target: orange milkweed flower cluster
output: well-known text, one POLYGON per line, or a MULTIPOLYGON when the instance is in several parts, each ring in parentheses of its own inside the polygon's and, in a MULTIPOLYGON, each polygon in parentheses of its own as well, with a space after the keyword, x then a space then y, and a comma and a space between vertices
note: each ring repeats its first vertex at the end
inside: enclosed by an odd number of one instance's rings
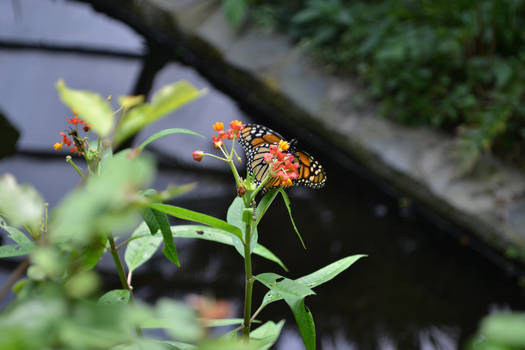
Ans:
POLYGON ((272 173, 279 178, 279 186, 292 186, 293 182, 291 181, 298 178, 298 170, 299 164, 293 154, 284 152, 289 149, 290 146, 287 141, 281 140, 278 145, 271 145, 269 148, 269 153, 264 154, 264 159, 271 167, 272 173))
POLYGON ((62 149, 65 146, 69 147, 69 151, 72 153, 78 153, 79 155, 83 155, 86 147, 86 141, 79 137, 79 132, 78 127, 82 125, 83 130, 87 133, 90 129, 90 126, 83 120, 78 116, 78 112, 74 109, 72 111, 74 115, 73 117, 69 118, 66 117, 66 121, 70 124, 74 125, 76 127, 72 129, 66 134, 65 132, 60 132, 60 136, 62 137, 62 140, 59 144, 58 142, 53 145, 53 148, 58 151, 62 149))
POLYGON ((217 122, 213 125, 213 129, 218 132, 212 139, 214 148, 218 149, 218 148, 222 147, 224 139, 228 139, 232 140, 240 137, 240 131, 245 127, 239 120, 235 120, 229 123, 230 129, 224 131, 224 124, 221 122, 217 122))

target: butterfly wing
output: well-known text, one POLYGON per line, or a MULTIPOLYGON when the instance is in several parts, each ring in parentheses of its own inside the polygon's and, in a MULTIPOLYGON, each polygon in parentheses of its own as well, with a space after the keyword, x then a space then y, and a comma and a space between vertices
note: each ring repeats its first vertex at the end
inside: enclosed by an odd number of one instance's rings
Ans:
POLYGON ((323 166, 312 156, 307 153, 303 151, 294 151, 293 153, 295 157, 299 160, 298 178, 294 180, 294 185, 302 185, 310 188, 317 189, 322 188, 326 183, 327 176, 323 166))
POLYGON ((248 154, 251 150, 256 148, 264 144, 277 144, 281 140, 285 139, 278 133, 274 131, 267 127, 261 125, 255 124, 246 124, 244 128, 241 131, 239 140, 246 154, 248 154))
MULTIPOLYGON (((256 124, 247 124, 241 131, 239 140, 247 156, 248 171, 258 186, 266 176, 270 170, 270 166, 264 161, 264 154, 269 153, 269 147, 273 144, 278 144, 280 140, 285 140, 280 134, 267 127, 256 124)), ((303 151, 297 151, 293 146, 293 140, 292 145, 287 153, 292 153, 299 162, 298 174, 298 178, 293 181, 293 186, 302 185, 311 188, 317 189, 323 187, 326 182, 326 173, 321 164, 310 155, 303 151)), ((268 189, 279 186, 279 179, 275 178, 270 180, 264 187, 268 189)))
MULTIPOLYGON (((247 157, 248 171, 250 175, 254 182, 258 185, 264 180, 269 173, 270 169, 270 165, 264 161, 264 154, 271 152, 269 148, 272 144, 265 143, 253 148, 249 149, 246 153, 247 157)), ((278 187, 280 182, 278 177, 271 179, 266 183, 265 188, 269 189, 271 188, 278 187)))

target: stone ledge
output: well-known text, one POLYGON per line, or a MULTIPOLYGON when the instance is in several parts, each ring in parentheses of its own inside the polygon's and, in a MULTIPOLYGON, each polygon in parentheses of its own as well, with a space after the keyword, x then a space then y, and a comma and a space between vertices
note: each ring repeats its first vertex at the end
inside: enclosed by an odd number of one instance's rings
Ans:
POLYGON ((365 168, 447 220, 472 233, 500 253, 505 253, 509 247, 525 248, 525 179, 518 170, 504 165, 489 156, 484 157, 474 171, 467 176, 459 176, 460 161, 454 154, 455 142, 451 137, 429 129, 404 127, 378 116, 375 106, 358 100, 359 88, 352 82, 328 73, 318 66, 299 48, 292 47, 284 36, 263 33, 255 28, 245 28, 237 33, 232 31, 225 19, 218 0, 117 0, 119 6, 133 15, 143 28, 148 28, 173 44, 173 49, 183 47, 187 54, 197 57, 203 71, 239 91, 245 102, 255 104, 270 113, 281 115, 291 123, 299 121, 349 155, 365 168))

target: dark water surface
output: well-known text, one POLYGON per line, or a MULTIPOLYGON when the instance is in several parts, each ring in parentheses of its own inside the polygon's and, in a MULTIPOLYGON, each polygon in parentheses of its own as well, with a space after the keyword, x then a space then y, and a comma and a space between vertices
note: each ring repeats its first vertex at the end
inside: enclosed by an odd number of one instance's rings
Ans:
MULTIPOLYGON (((297 278, 345 256, 362 253, 370 255, 329 283, 316 289, 317 295, 307 298, 307 304, 313 312, 321 349, 457 349, 472 335, 484 315, 494 310, 523 309, 523 296, 515 281, 486 259, 448 234, 412 214, 410 209, 383 193, 371 184, 328 159, 324 163, 329 175, 327 187, 318 191, 296 189, 290 192, 295 220, 309 248, 304 251, 293 231, 284 206, 280 203, 271 209, 261 223, 259 241, 281 257, 290 270, 288 277, 297 278)), ((33 184, 53 207, 78 182, 73 171, 51 148, 58 139, 58 133, 66 128, 65 117, 71 113, 58 101, 53 85, 62 76, 70 86, 115 96, 131 93, 142 66, 142 60, 33 50, 13 50, 0 46, 0 108, 22 133, 17 156, 0 160, 0 174, 11 171, 19 181, 33 184)), ((143 50, 143 40, 124 25, 94 12, 87 6, 70 2, 43 0, 21 0, 17 1, 0 1, 0 40, 46 43, 126 50, 139 55, 143 50)), ((242 313, 243 281, 243 266, 241 257, 231 248, 207 242, 177 241, 183 266, 180 270, 160 256, 136 271, 134 285, 138 297, 151 302, 162 296, 182 298, 191 293, 203 293, 230 300, 237 306, 237 317, 242 313)), ((223 218, 234 195, 233 182, 224 165, 207 159, 198 164, 191 161, 191 152, 195 149, 210 149, 211 141, 184 136, 173 136, 157 141, 154 150, 159 157, 159 170, 155 187, 161 189, 169 183, 179 184, 198 181, 199 187, 179 200, 176 204, 223 218)), ((153 91, 165 84, 184 79, 209 90, 207 95, 142 132, 138 141, 159 130, 170 127, 190 128, 211 137, 214 121, 251 120, 235 103, 191 69, 173 62, 166 65, 154 78, 153 91)), ((274 303, 259 316, 263 320, 287 318, 287 325, 275 348, 281 350, 303 349, 290 312, 284 304, 274 303)), ((107 288, 118 287, 118 279, 110 264, 103 260, 100 270, 105 278, 107 288)), ((277 265, 254 257, 254 273, 273 272, 285 274, 277 265)), ((4 281, 14 262, 2 262, 0 266, 0 283, 4 281)), ((256 306, 265 291, 256 284, 254 301, 256 306)))

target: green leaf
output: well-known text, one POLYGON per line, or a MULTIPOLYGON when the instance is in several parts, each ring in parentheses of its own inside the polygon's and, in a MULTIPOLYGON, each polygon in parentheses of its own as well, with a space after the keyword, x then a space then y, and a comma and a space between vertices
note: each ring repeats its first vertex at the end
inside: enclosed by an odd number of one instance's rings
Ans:
POLYGON ((363 254, 358 254, 356 255, 350 256, 343 258, 324 267, 312 273, 299 278, 295 281, 302 283, 311 288, 314 288, 333 279, 335 277, 353 264, 358 260, 362 258, 368 256, 363 254))
MULTIPOLYGON (((314 288, 332 279, 345 270, 362 257, 366 257, 366 255, 360 255, 347 256, 312 273, 301 277, 295 280, 296 282, 301 283, 310 288, 314 288)), ((280 295, 269 291, 264 297, 260 307, 264 308, 271 303, 283 299, 280 295)))
POLYGON ((112 129, 114 121, 113 112, 107 100, 95 93, 89 91, 69 89, 66 85, 63 80, 57 81, 56 88, 64 105, 65 104, 70 108, 76 110, 81 118, 98 134, 103 137, 107 136, 112 129))
POLYGON ((8 237, 18 244, 20 245, 27 244, 31 244, 32 242, 26 235, 19 230, 11 226, 6 225, 4 221, 0 218, 0 227, 6 231, 8 232, 8 237))
POLYGON ((21 256, 26 255, 32 252, 36 244, 32 243, 27 243, 25 244, 14 244, 4 245, 0 246, 0 258, 5 258, 10 257, 21 256))
POLYGON ((272 345, 276 342, 284 325, 285 321, 281 319, 277 324, 272 321, 268 321, 256 329, 250 332, 250 339, 257 341, 257 350, 265 350, 270 349, 272 345))
POLYGON ((166 201, 174 198, 193 190, 196 186, 196 183, 191 183, 187 184, 178 186, 170 185, 164 190, 162 192, 158 193, 158 201, 166 201))
POLYGON ((122 108, 124 108, 128 109, 134 107, 143 103, 144 101, 144 95, 136 95, 134 96, 120 96, 118 97, 118 101, 122 108))
POLYGON ((155 235, 158 230, 160 230, 165 244, 162 252, 168 259, 180 267, 180 263, 178 257, 175 245, 173 241, 171 230, 167 216, 165 213, 149 208, 145 208, 143 211, 143 217, 152 235, 155 235))
POLYGON ((244 17, 246 10, 246 0, 222 0, 222 6, 224 10, 227 19, 231 26, 235 29, 239 28, 240 25, 244 17))
POLYGON ((200 344, 198 348, 200 350, 257 350, 256 344, 252 344, 252 342, 247 342, 241 339, 237 339, 215 339, 206 341, 200 344))
POLYGON ((185 81, 180 81, 164 87, 154 95, 151 104, 145 103, 135 108, 131 109, 128 113, 123 116, 115 135, 115 144, 119 144, 145 127, 200 96, 204 94, 206 90, 199 90, 189 83, 185 81))
POLYGON ((159 231, 160 227, 153 212, 153 209, 149 208, 144 208, 142 214, 144 220, 148 227, 151 234, 152 235, 154 235, 159 231))
POLYGON ((253 251, 254 254, 258 255, 276 263, 280 266, 286 271, 288 271, 287 267, 284 264, 277 256, 265 247, 258 243, 253 251))
POLYGON ((283 277, 279 275, 271 273, 264 273, 253 277, 263 284, 274 293, 282 297, 291 309, 300 331, 304 343, 307 350, 315 349, 316 342, 315 341, 315 328, 312 315, 308 308, 304 305, 304 298, 309 295, 315 294, 312 290, 303 284, 283 277))
POLYGON ((482 320, 480 333, 489 341, 498 344, 514 348, 520 348, 525 347, 525 313, 510 312, 508 313, 497 313, 487 316, 482 320))
POLYGON ((282 298, 286 299, 303 298, 309 295, 313 295, 316 293, 308 287, 302 283, 286 278, 274 273, 263 273, 253 277, 257 280, 263 284, 268 288, 274 292, 278 293, 282 298))
POLYGON ((152 210, 161 231, 164 243, 164 247, 162 251, 165 256, 179 267, 180 267, 180 263, 178 257, 172 234, 171 229, 168 218, 166 214, 156 210, 152 210))
POLYGON ((88 297, 94 293, 98 289, 100 282, 98 275, 94 272, 89 270, 85 270, 78 273, 73 274, 68 278, 64 284, 64 289, 68 296, 75 299, 79 299, 88 297))
MULTIPOLYGON (((191 225, 180 225, 178 226, 172 226, 172 232, 176 238, 191 238, 207 240, 235 246, 234 242, 232 242, 232 238, 237 238, 236 236, 232 236, 230 232, 224 230, 205 226, 191 225)), ((286 267, 280 259, 264 246, 257 244, 253 252, 256 255, 260 256, 276 263, 286 271, 288 271, 286 267)), ((238 250, 240 255, 244 257, 244 250, 238 250)))
POLYGON ((192 221, 204 224, 227 231, 242 239, 242 231, 237 227, 217 218, 204 214, 187 209, 175 206, 163 204, 150 204, 149 207, 172 216, 185 220, 192 221))
POLYGON ((134 231, 130 238, 132 239, 127 245, 124 258, 129 271, 132 272, 151 258, 157 250, 163 240, 163 236, 146 234, 146 224, 143 223, 134 231))
POLYGON ((201 319, 205 327, 218 327, 229 326, 238 325, 242 324, 244 320, 241 318, 231 318, 229 319, 201 319))
POLYGON ((126 158, 126 152, 120 152, 106 161, 100 175, 91 174, 87 180, 85 185, 69 194, 52 213, 50 222, 49 237, 52 242, 68 242, 75 245, 81 246, 92 239, 108 232, 124 232, 134 227, 139 216, 138 211, 143 202, 137 201, 140 189, 150 183, 153 177, 154 169, 152 158, 142 155, 135 158, 126 158))
POLYGON ((232 225, 237 226, 242 232, 244 236, 245 225, 242 219, 242 212, 244 208, 244 203, 242 197, 235 197, 229 207, 227 211, 227 222, 232 225))
POLYGON ((191 309, 185 305, 168 299, 160 299, 155 306, 155 317, 143 321, 141 325, 142 328, 164 328, 173 337, 178 340, 185 341, 195 341, 199 339, 204 335, 198 319, 196 313, 191 309))
POLYGON ((172 128, 170 129, 166 129, 156 133, 147 139, 139 146, 138 145, 138 149, 142 150, 149 144, 165 136, 173 134, 187 134, 197 136, 204 138, 204 136, 191 130, 178 128, 172 128))
MULTIPOLYGON (((232 203, 229 207, 227 213, 227 221, 228 223, 237 227, 241 230, 243 239, 246 237, 246 223, 248 220, 251 225, 251 214, 252 210, 245 208, 243 200, 241 197, 235 197, 232 203), (242 216, 248 213, 247 218, 242 216)), ((258 233, 256 227, 253 233, 252 231, 252 235, 250 243, 250 250, 252 253, 257 244, 258 233)), ((237 251, 244 257, 244 247, 243 242, 239 239, 234 239, 234 245, 237 251)))
POLYGON ((130 291, 125 289, 115 289, 117 290, 112 290, 106 293, 102 296, 99 298, 98 303, 101 304, 126 304, 129 302, 130 296, 130 291))
MULTIPOLYGON (((196 187, 196 183, 190 183, 185 185, 175 186, 170 184, 164 191, 158 192, 153 189, 148 189, 143 191, 142 194, 148 199, 149 203, 159 203, 164 202, 179 196, 188 192, 192 190, 196 187)), ((152 233, 157 231, 155 229, 152 233)))
POLYGON ((293 226, 294 230, 298 236, 302 245, 305 250, 306 246, 299 232, 293 219, 292 213, 291 212, 290 201, 286 193, 283 188, 279 188, 278 190, 282 197, 287 208, 291 222, 293 226))
POLYGON ((73 249, 70 255, 72 258, 75 253, 79 254, 78 255, 77 260, 82 265, 85 270, 89 270, 95 267, 100 259, 106 247, 107 239, 108 238, 104 235, 103 235, 88 244, 77 249, 73 249))
MULTIPOLYGON (((237 238, 236 236, 225 230, 199 225, 176 225, 171 227, 172 232, 175 238, 186 238, 206 240, 215 242, 231 246, 233 246, 232 238, 237 238)), ((266 248, 258 243, 253 253, 276 263, 282 267, 283 269, 287 271, 286 267, 279 258, 266 248)), ((145 223, 142 223, 135 231, 131 237, 139 236, 160 237, 158 236, 150 236, 147 231, 148 229, 145 223)), ((243 250, 239 253, 243 256, 243 250)), ((136 254, 140 257, 140 256, 140 252, 136 254)), ((139 241, 137 245, 141 244, 139 241)))
POLYGON ((267 210, 270 206, 277 195, 278 191, 274 189, 267 192, 260 201, 257 207, 257 216, 256 225, 257 227, 259 223, 262 218, 265 214, 267 210))
POLYGON ((28 226, 34 232, 39 232, 41 222, 44 212, 44 203, 39 193, 32 187, 28 185, 19 185, 13 175, 9 174, 5 174, 0 179, 0 215, 7 219, 10 224, 16 226, 28 226))

